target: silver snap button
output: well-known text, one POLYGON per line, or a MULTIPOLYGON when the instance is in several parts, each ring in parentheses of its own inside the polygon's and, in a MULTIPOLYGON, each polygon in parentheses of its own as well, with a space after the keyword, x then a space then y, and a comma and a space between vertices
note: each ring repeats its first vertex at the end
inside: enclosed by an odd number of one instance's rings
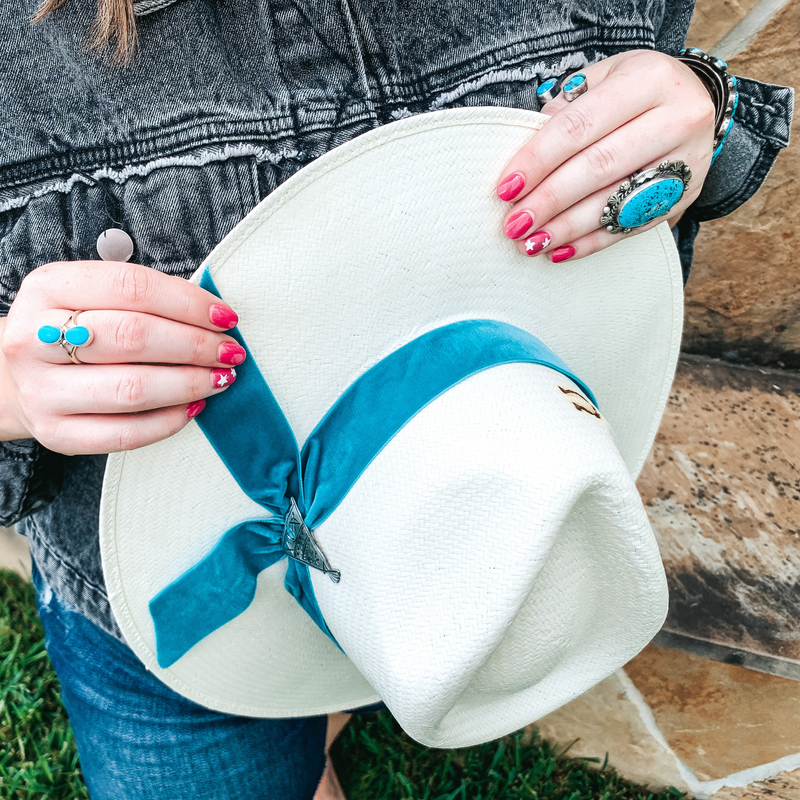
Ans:
POLYGON ((110 261, 127 262, 133 254, 134 250, 134 245, 132 239, 124 230, 114 228, 104 231, 98 238, 96 247, 101 260, 110 261))

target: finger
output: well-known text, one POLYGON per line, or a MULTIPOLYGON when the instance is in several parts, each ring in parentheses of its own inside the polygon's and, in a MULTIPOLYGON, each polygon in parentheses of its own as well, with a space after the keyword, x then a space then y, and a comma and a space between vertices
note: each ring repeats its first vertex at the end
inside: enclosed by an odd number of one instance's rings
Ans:
POLYGON ((511 238, 518 238, 529 233, 532 228, 522 229, 527 221, 532 226, 541 227, 560 212, 572 206, 585 197, 614 183, 619 183, 648 164, 657 165, 664 158, 663 153, 679 152, 675 148, 683 147, 676 157, 690 164, 702 163, 706 140, 686 141, 686 135, 669 128, 667 112, 657 110, 643 115, 573 156, 548 176, 513 207, 506 221, 506 233, 511 238), (658 136, 653 135, 653 131, 662 131, 658 136))
POLYGON ((607 188, 586 198, 552 219, 544 226, 528 235, 517 244, 519 252, 527 256, 535 256, 541 253, 549 253, 595 231, 600 228, 600 216, 609 196, 613 190, 607 188))
MULTIPOLYGON (((518 243, 518 250, 526 256, 535 256, 543 252, 555 262, 582 258, 620 241, 620 234, 613 234, 600 226, 600 218, 609 196, 619 187, 609 186, 576 204, 554 218, 543 228, 534 232, 518 243)), ((687 190, 679 202, 648 223, 634 229, 630 235, 635 235, 651 228, 666 220, 669 215, 679 214, 692 203, 698 191, 691 192, 687 190)))
MULTIPOLYGON (((85 311, 75 321, 93 334, 89 344, 79 347, 76 354, 82 363, 97 364, 148 363, 155 364, 179 364, 203 366, 238 366, 245 360, 246 350, 230 337, 206 329, 143 313, 118 311, 85 311)), ((40 342, 37 353, 41 359, 52 364, 68 363, 70 359, 62 347, 40 342)), ((70 312, 63 310, 50 310, 40 316, 37 323, 54 327, 68 318, 70 312)))
POLYGON ((49 424, 44 432, 37 434, 37 438, 49 449, 69 455, 110 453, 137 449, 165 439, 179 432, 199 411, 196 404, 157 409, 137 414, 94 415, 90 414, 65 416, 49 424))
MULTIPOLYGON (((601 227, 573 241, 568 244, 552 248, 546 255, 553 263, 572 262, 604 250, 620 241, 620 234, 612 234, 601 227)), ((638 228, 633 232, 624 236, 633 236, 650 230, 666 220, 662 216, 638 228)))
POLYGON ((603 80, 590 67, 585 70, 589 90, 570 104, 558 96, 546 106, 551 118, 510 161, 500 179, 498 194, 503 200, 519 200, 534 188, 561 163, 652 108, 654 104, 653 90, 646 81, 630 81, 622 75, 614 74, 603 80), (512 197, 501 189, 513 176, 521 176, 522 184, 512 197))
POLYGON ((237 380, 234 368, 205 369, 200 367, 133 365, 69 365, 49 368, 58 371, 57 380, 59 390, 56 397, 47 398, 49 415, 104 414, 135 413, 189 403, 226 390, 237 380))
POLYGON ((157 270, 135 264, 97 261, 78 261, 47 264, 31 272, 23 282, 20 294, 26 309, 67 308, 73 310, 103 310, 138 311, 209 329, 230 329, 238 323, 238 317, 226 303, 207 291, 178 277, 164 274, 157 270))

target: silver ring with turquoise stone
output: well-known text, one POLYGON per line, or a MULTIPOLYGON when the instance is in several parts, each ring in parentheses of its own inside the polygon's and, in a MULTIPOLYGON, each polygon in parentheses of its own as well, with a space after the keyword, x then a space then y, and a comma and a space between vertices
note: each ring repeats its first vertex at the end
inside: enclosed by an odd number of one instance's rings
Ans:
POLYGON ((77 348, 89 345, 93 339, 93 332, 88 328, 77 323, 78 317, 83 311, 74 311, 62 326, 58 327, 50 325, 41 326, 37 333, 38 339, 42 342, 49 344, 57 344, 63 348, 73 363, 78 364, 85 363, 78 359, 76 352, 77 348))
POLYGON ((551 78, 538 85, 536 92, 537 98, 542 105, 554 99, 560 91, 560 80, 557 78, 551 78))
POLYGON ((669 212, 681 199, 688 186, 692 174, 690 168, 682 161, 663 161, 658 167, 634 173, 629 180, 621 184, 618 190, 609 197, 600 219, 600 225, 612 234, 621 233, 628 233, 669 212))
POLYGON ((588 84, 586 75, 582 73, 578 73, 570 78, 562 87, 565 99, 569 102, 573 101, 588 90, 588 84))

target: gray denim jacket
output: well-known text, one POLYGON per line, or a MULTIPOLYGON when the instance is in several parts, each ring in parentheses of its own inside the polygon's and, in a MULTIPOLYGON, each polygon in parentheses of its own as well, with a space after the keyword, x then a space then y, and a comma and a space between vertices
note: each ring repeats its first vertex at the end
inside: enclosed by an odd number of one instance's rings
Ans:
MULTIPOLYGON (((25 274, 54 259, 97 259, 95 241, 106 228, 123 227, 135 241, 134 260, 174 275, 189 277, 205 256, 258 201, 305 164, 340 143, 377 126, 408 115, 455 106, 498 105, 537 109, 537 83, 625 50, 650 47, 674 54, 683 44, 693 0, 420 0, 137 0, 140 46, 130 67, 116 67, 84 48, 97 0, 72 0, 37 26, 28 24, 37 0, 5 0, 0 7, 0 313, 6 313, 25 274)), ((105 456, 66 457, 48 452, 32 440, 0 444, 0 523, 8 525, 20 520, 42 574, 62 597, 107 631, 119 636, 107 599, 99 557, 98 511, 105 456)), ((746 200, 763 181, 778 152, 788 143, 792 90, 742 79, 735 126, 698 199, 680 226, 682 251, 687 269, 697 222, 726 214, 746 200)), ((191 472, 163 480, 192 481, 191 472)))

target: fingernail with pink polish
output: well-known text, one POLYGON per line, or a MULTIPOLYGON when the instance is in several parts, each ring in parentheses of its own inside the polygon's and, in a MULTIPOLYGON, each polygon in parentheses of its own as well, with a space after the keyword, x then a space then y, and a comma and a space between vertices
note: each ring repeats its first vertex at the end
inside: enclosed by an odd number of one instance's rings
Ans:
POLYGON ((549 233, 545 231, 539 231, 534 233, 524 241, 526 255, 533 256, 539 253, 551 243, 551 237, 549 233))
POLYGON ((234 311, 227 306, 219 304, 211 304, 209 311, 210 321, 216 326, 227 329, 235 327, 238 322, 238 317, 234 311))
POLYGON ((566 260, 572 257, 576 252, 574 247, 567 245, 554 249, 551 254, 551 259, 553 263, 558 263, 566 260))
POLYGON ((232 342, 224 342, 220 347, 218 353, 218 360, 223 363, 238 366, 245 360, 246 352, 238 343, 232 342))
POLYGON ((503 180, 497 188, 497 194, 502 200, 507 201, 514 199, 523 189, 525 182, 524 178, 520 173, 515 173, 503 180))
POLYGON ((522 211, 515 214, 507 220, 504 230, 507 236, 512 239, 516 239, 528 232, 533 225, 533 217, 531 213, 527 211, 522 211))
POLYGON ((223 388, 235 382, 236 378, 236 373, 235 369, 230 369, 219 368, 211 370, 211 375, 212 385, 216 388, 223 388))
POLYGON ((199 400, 189 404, 186 408, 186 414, 188 419, 192 419, 198 415, 206 406, 206 400, 199 400))

